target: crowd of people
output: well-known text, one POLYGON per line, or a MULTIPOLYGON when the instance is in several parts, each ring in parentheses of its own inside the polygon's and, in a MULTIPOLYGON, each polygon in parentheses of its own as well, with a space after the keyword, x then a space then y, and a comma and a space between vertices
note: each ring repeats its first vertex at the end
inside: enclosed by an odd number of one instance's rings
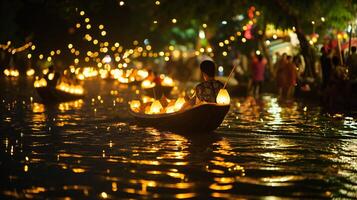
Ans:
POLYGON ((316 64, 322 73, 316 75, 315 80, 306 75, 304 59, 302 55, 297 55, 293 56, 285 53, 275 55, 275 61, 272 65, 272 67, 268 67, 267 59, 260 54, 253 53, 248 57, 241 53, 237 53, 232 61, 232 66, 236 68, 235 73, 235 78, 241 83, 247 83, 248 96, 259 97, 262 87, 272 87, 272 85, 267 86, 267 80, 269 79, 270 83, 275 82, 280 99, 289 100, 293 98, 297 88, 300 93, 314 90, 315 94, 319 94, 322 98, 322 103, 330 105, 335 104, 337 99, 348 98, 356 90, 357 76, 357 56, 356 47, 351 47, 351 54, 347 56, 343 56, 333 49, 329 49, 322 47, 321 52, 321 56, 316 64), (314 85, 313 90, 309 85, 314 85))
POLYGON ((237 53, 235 58, 233 59, 232 64, 235 69, 236 78, 240 82, 247 82, 247 91, 248 96, 259 97, 265 84, 269 80, 275 80, 277 84, 278 92, 281 98, 288 99, 293 97, 295 85, 297 84, 298 72, 297 66, 300 65, 300 57, 293 57, 285 53, 280 56, 278 54, 277 60, 271 69, 268 68, 268 60, 264 56, 260 54, 252 53, 248 59, 244 54, 237 53))
POLYGON ((350 104, 347 101, 353 100, 351 95, 357 92, 355 88, 357 87, 356 83, 357 81, 357 57, 356 48, 355 46, 351 48, 351 53, 346 59, 337 51, 323 47, 321 49, 321 54, 320 60, 322 72, 322 82, 321 86, 322 98, 322 103, 326 105, 328 108, 332 108, 337 105, 346 104, 350 104))

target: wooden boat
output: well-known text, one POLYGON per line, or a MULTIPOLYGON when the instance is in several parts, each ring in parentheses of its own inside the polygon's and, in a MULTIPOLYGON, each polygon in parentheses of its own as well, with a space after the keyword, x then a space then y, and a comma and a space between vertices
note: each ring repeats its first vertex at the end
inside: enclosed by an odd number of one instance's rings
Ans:
POLYGON ((189 109, 173 113, 163 114, 149 114, 139 113, 135 112, 130 109, 130 113, 136 120, 140 124, 146 126, 150 126, 161 129, 166 130, 174 131, 182 133, 199 133, 210 132, 218 128, 224 119, 229 110, 230 105, 221 105, 213 103, 207 103, 203 104, 197 105, 189 109))
POLYGON ((53 87, 49 87, 48 86, 44 87, 37 87, 36 90, 38 94, 41 98, 44 103, 56 103, 61 102, 70 101, 82 98, 84 97, 84 94, 77 94, 66 92, 62 90, 57 89, 53 87))

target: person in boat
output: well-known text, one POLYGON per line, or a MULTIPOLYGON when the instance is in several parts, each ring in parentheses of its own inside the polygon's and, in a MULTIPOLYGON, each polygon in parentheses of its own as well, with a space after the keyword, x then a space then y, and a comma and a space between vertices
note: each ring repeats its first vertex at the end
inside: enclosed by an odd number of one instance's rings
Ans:
POLYGON ((221 89, 225 86, 224 85, 223 83, 217 80, 215 80, 215 77, 216 67, 214 62, 210 60, 206 60, 202 62, 201 61, 200 67, 201 73, 204 81, 199 84, 195 87, 195 91, 194 95, 190 100, 190 104, 197 104, 201 102, 205 102, 216 103, 216 98, 219 91, 221 89))
POLYGON ((51 87, 55 87, 56 86, 58 81, 60 77, 60 76, 59 72, 56 72, 53 65, 51 65, 50 64, 49 69, 48 73, 45 76, 46 82, 47 80, 47 85, 51 87))

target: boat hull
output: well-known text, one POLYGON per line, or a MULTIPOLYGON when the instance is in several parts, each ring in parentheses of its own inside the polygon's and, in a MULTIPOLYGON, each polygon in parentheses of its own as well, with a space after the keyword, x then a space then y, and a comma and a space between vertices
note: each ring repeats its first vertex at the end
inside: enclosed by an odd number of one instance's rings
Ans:
POLYGON ((206 104, 202 104, 181 112, 166 114, 149 115, 147 114, 137 113, 130 110, 131 115, 135 118, 137 122, 141 125, 154 127, 160 129, 174 131, 182 133, 187 133, 191 134, 196 133, 209 132, 213 131, 218 128, 224 119, 229 110, 230 106, 228 105, 206 104))
POLYGON ((53 103, 62 102, 71 101, 83 98, 84 96, 85 95, 73 94, 69 93, 59 90, 55 88, 49 87, 38 87, 40 88, 36 88, 36 90, 38 94, 44 103, 53 103))

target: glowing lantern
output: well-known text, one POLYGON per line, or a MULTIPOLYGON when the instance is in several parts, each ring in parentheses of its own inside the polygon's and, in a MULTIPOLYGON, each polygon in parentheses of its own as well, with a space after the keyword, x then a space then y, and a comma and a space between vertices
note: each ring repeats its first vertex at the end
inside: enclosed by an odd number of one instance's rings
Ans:
POLYGON ((165 77, 162 82, 162 85, 165 86, 173 86, 174 84, 173 79, 169 77, 165 77))
POLYGON ((175 106, 170 106, 166 107, 166 113, 171 113, 175 112, 175 106))
POLYGON ((10 75, 10 71, 7 69, 5 69, 4 72, 5 75, 8 76, 10 75))
POLYGON ((129 102, 131 110, 136 111, 134 112, 139 112, 140 110, 140 108, 141 104, 139 100, 132 100, 131 102, 130 100, 130 104, 129 102))
POLYGON ((118 77, 118 81, 121 83, 128 83, 129 82, 128 78, 120 77, 118 77))
POLYGON ((138 73, 138 76, 142 79, 146 78, 149 74, 148 71, 144 70, 138 70, 137 75, 138 73))
POLYGON ((143 103, 153 102, 155 100, 152 98, 147 96, 143 96, 142 99, 143 103))
POLYGON ((48 78, 49 80, 53 80, 54 76, 54 73, 50 73, 49 75, 48 73, 48 78))
POLYGON ((151 104, 150 109, 150 114, 158 114, 160 113, 162 108, 163 108, 160 102, 161 101, 156 100, 151 104))
POLYGON ((49 69, 45 68, 47 69, 43 69, 42 72, 45 76, 49 71, 49 69))
POLYGON ((35 74, 35 70, 31 68, 32 69, 28 69, 26 72, 27 76, 33 76, 35 74))
POLYGON ((174 105, 174 107, 175 111, 179 111, 183 106, 185 103, 185 99, 182 97, 181 97, 177 99, 174 105))
POLYGON ((155 87, 156 84, 155 83, 148 80, 146 80, 142 82, 141 87, 145 89, 146 88, 151 88, 155 87))
POLYGON ((220 90, 217 96, 216 101, 219 104, 226 105, 230 104, 230 97, 228 91, 225 89, 220 89, 220 90))
POLYGON ((47 81, 43 78, 39 79, 41 80, 37 80, 34 82, 34 86, 35 88, 42 87, 46 87, 47 85, 47 81))

